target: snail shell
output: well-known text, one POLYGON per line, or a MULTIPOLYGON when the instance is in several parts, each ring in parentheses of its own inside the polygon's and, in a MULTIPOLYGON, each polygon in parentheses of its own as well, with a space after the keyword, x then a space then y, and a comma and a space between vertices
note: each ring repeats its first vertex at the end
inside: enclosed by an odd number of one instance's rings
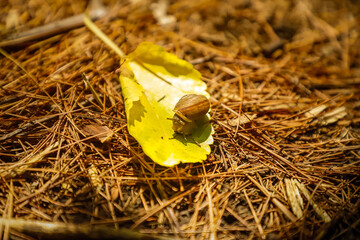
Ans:
POLYGON ((193 130, 197 128, 197 125, 195 121, 203 117, 209 111, 210 107, 210 103, 208 99, 203 95, 193 94, 189 94, 183 96, 178 102, 175 106, 174 110, 175 114, 172 119, 173 123, 173 130, 178 133, 185 135, 192 134, 193 130))

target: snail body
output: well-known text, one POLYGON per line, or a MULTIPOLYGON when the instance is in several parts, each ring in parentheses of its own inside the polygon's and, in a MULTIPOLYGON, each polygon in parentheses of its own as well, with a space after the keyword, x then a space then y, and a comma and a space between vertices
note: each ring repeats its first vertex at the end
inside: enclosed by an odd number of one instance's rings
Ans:
POLYGON ((196 120, 200 119, 206 115, 210 108, 210 103, 208 99, 203 95, 193 94, 189 94, 183 96, 178 102, 175 106, 174 111, 175 113, 172 119, 173 125, 173 130, 178 133, 185 135, 191 134, 197 127, 196 120))

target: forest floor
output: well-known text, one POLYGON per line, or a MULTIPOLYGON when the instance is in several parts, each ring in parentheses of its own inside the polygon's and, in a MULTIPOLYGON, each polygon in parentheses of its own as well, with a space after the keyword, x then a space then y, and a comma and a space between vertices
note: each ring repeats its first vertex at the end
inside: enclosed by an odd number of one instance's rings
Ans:
POLYGON ((357 1, 284 1, 257 0, 149 1, 92 1, 103 6, 89 6, 88 1, 71 1, 12 0, 0 2, 0 215, 0 235, 4 239, 75 239, 79 237, 97 239, 196 239, 358 239, 360 226, 360 7, 357 1), (142 42, 151 41, 192 64, 201 74, 211 98, 211 122, 215 131, 211 154, 202 163, 182 164, 172 167, 161 167, 145 155, 136 140, 128 133, 124 106, 119 80, 121 59, 82 23, 82 15, 86 10, 99 15, 96 25, 128 55, 142 42), (91 89, 83 79, 83 73, 88 78, 103 107, 98 104, 91 89), (66 28, 59 29, 67 18, 71 18, 66 28))

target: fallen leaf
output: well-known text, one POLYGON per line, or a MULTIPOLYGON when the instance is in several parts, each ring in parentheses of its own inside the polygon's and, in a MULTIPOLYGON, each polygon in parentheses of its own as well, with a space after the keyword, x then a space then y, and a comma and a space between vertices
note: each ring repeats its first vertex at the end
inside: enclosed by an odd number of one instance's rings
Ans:
POLYGON ((232 119, 227 120, 228 124, 231 126, 243 125, 250 122, 252 120, 256 118, 257 116, 257 114, 252 114, 250 115, 246 115, 248 116, 243 115, 239 117, 232 119))
POLYGON ((83 127, 83 129, 84 133, 89 136, 94 136, 102 143, 103 143, 110 140, 114 133, 113 131, 106 126, 104 126, 97 124, 90 124, 83 127))
POLYGON ((206 89, 206 84, 200 80, 201 75, 191 64, 183 60, 178 59, 175 55, 168 53, 161 47, 151 43, 145 42, 140 44, 136 50, 128 56, 127 62, 123 66, 123 71, 120 77, 123 95, 125 99, 126 117, 127 115, 129 133, 136 139, 142 147, 146 155, 159 164, 165 166, 172 166, 181 162, 186 163, 200 162, 206 159, 211 150, 209 146, 213 141, 211 134, 213 130, 209 120, 209 114, 204 120, 198 124, 198 127, 191 136, 185 137, 175 133, 172 128, 172 121, 168 119, 174 117, 173 107, 183 95, 192 93, 201 94, 208 96, 206 89))
POLYGON ((197 122, 198 128, 196 128, 192 134, 186 137, 176 134, 172 128, 172 121, 168 119, 174 116, 173 108, 181 97, 187 94, 200 94, 210 97, 206 90, 206 85, 201 79, 201 75, 189 62, 179 59, 173 54, 166 52, 164 48, 149 42, 144 42, 139 45, 136 50, 127 56, 85 15, 84 22, 95 34, 118 54, 125 62, 121 66, 120 82, 125 103, 128 131, 140 144, 145 154, 151 158, 154 162, 164 166, 173 166, 180 163, 189 163, 200 162, 206 159, 211 150, 209 145, 213 143, 212 135, 213 129, 210 123, 210 116, 208 113, 201 122, 197 122))

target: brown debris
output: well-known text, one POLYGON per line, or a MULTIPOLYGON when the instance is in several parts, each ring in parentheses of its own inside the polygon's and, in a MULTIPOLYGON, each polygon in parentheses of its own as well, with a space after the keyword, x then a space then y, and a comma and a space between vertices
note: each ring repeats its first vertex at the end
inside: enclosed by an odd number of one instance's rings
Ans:
MULTIPOLYGON (((68 238, 75 238, 79 232, 71 233, 70 229, 102 232, 109 230, 109 234, 121 234, 124 229, 134 236, 159 238, 198 239, 326 239, 358 236, 359 223, 360 149, 360 10, 354 1, 239 1, 235 0, 173 1, 118 1, 108 0, 103 3, 110 11, 95 23, 128 55, 140 42, 151 41, 163 46, 169 51, 190 62, 201 72, 211 97, 211 116, 215 132, 212 152, 205 162, 197 164, 182 164, 169 168, 157 165, 148 158, 134 139, 127 133, 125 112, 118 78, 121 60, 85 27, 48 34, 45 39, 0 50, 0 120, 0 239, 37 239, 38 232, 17 228, 9 223, 46 225, 49 221, 55 224, 53 237, 61 237, 65 231, 68 238)), ((86 1, 51 1, 45 4, 41 0, 17 1, 0 2, 0 42, 5 43, 12 36, 83 14, 88 7, 86 1)))

